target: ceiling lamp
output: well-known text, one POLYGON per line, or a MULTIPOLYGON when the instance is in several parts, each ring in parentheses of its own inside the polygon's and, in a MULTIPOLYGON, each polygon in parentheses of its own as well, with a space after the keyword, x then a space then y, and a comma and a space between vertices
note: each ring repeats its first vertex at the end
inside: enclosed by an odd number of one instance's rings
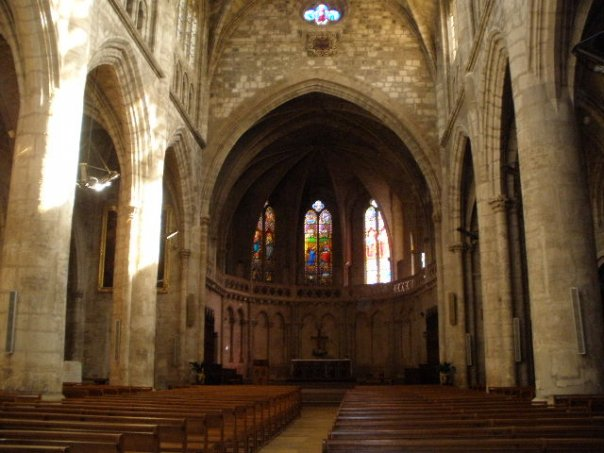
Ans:
MULTIPOLYGON (((119 174, 116 170, 111 170, 98 150, 93 149, 92 135, 93 123, 92 117, 88 116, 89 120, 88 125, 88 136, 85 144, 86 150, 86 154, 85 159, 79 163, 79 173, 77 182, 77 186, 83 189, 87 189, 99 192, 110 186, 113 181, 119 178, 119 174), (94 155, 94 165, 92 160, 94 155)), ((92 82, 96 89, 96 82, 93 77, 92 82)))
POLYGON ((86 162, 79 163, 79 178, 77 183, 78 187, 85 189, 90 189, 99 192, 110 186, 113 181, 119 178, 119 172, 111 170, 107 167, 103 168, 93 166, 86 162), (88 172, 92 170, 98 174, 95 177, 88 172))
POLYGON ((573 54, 585 63, 590 70, 597 73, 604 74, 604 31, 601 31, 593 35, 576 44, 572 50, 573 54))

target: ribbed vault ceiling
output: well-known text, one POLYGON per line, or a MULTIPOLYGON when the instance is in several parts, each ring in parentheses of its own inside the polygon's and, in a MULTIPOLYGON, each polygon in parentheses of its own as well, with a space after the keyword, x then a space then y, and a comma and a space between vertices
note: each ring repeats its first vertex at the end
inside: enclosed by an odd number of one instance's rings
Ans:
MULTIPOLYGON (((213 206, 221 211, 212 216, 222 225, 228 224, 244 198, 252 192, 258 203, 263 203, 283 182, 294 178, 302 189, 310 187, 337 188, 340 197, 359 192, 359 188, 375 197, 377 192, 394 194, 407 203, 426 203, 428 195, 425 181, 410 153, 400 139, 372 115, 352 103, 325 94, 311 93, 289 101, 265 116, 244 134, 230 153, 223 167, 216 185, 221 190, 215 193, 213 206)), ((261 204, 250 208, 254 210, 261 208, 261 204)))

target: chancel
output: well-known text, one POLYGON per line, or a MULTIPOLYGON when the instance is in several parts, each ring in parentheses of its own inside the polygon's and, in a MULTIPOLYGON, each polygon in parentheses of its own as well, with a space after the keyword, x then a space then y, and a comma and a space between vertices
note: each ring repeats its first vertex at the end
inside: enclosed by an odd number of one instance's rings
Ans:
MULTIPOLYGON (((544 406, 568 397, 604 394, 604 102, 603 45, 604 3, 600 0, 335 0, 328 2, 308 0, 107 0, 0 0, 0 349, 0 393, 54 401, 100 390, 73 386, 106 384, 105 393, 132 389, 177 392, 184 409, 189 391, 207 403, 211 383, 233 386, 233 394, 250 399, 264 388, 289 404, 278 418, 285 423, 299 415, 300 392, 380 386, 433 385, 442 399, 452 391, 489 398, 498 391, 517 391, 544 406), (198 379, 190 363, 204 364, 204 379, 198 379)), ((285 427, 272 425, 256 436, 221 441, 217 449, 252 451, 285 427)), ((389 394, 360 388, 359 399, 388 400, 389 394)), ((406 389, 398 393, 400 400, 430 398, 406 389)))

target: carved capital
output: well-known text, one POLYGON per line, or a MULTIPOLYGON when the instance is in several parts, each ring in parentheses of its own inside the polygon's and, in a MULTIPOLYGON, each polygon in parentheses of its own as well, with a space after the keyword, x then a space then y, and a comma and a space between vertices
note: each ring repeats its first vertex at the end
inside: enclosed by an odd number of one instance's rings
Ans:
POLYGON ((499 212, 507 210, 507 209, 511 204, 511 200, 505 196, 501 194, 491 199, 488 202, 494 211, 495 212, 499 212))
POLYGON ((128 220, 129 223, 133 220, 138 209, 138 206, 132 205, 126 205, 121 208, 123 214, 128 220))
POLYGON ((463 252, 468 249, 468 248, 467 244, 463 243, 459 242, 461 243, 455 243, 450 245, 449 247, 449 251, 453 253, 459 253, 463 252))

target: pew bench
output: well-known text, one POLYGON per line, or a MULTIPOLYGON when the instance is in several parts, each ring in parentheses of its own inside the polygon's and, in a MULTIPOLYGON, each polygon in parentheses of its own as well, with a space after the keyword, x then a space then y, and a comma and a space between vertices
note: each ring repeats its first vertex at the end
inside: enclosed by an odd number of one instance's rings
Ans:
POLYGON ((70 453, 72 452, 71 448, 68 446, 42 445, 28 444, 0 444, 0 452, 3 453, 70 453))
POLYGON ((49 445, 54 444, 72 446, 71 453, 93 453, 101 450, 97 449, 96 445, 102 445, 103 451, 114 451, 120 453, 126 452, 124 437, 121 433, 57 430, 42 430, 20 429, 0 429, 0 440, 4 443, 25 444, 29 443, 42 444, 45 442, 49 445))
POLYGON ((134 451, 143 453, 159 453, 160 449, 159 438, 159 429, 157 425, 146 424, 97 422, 75 421, 30 419, 22 418, 8 418, 2 417, 0 420, 0 430, 7 429, 59 430, 63 430, 97 432, 106 432, 119 433, 123 434, 124 447, 125 451, 134 451))
POLYGON ((322 449, 323 453, 395 453, 418 452, 534 452, 587 452, 604 451, 604 439, 580 438, 569 439, 565 438, 533 438, 495 439, 491 438, 479 439, 466 439, 377 439, 353 440, 328 439, 324 441, 322 449))

